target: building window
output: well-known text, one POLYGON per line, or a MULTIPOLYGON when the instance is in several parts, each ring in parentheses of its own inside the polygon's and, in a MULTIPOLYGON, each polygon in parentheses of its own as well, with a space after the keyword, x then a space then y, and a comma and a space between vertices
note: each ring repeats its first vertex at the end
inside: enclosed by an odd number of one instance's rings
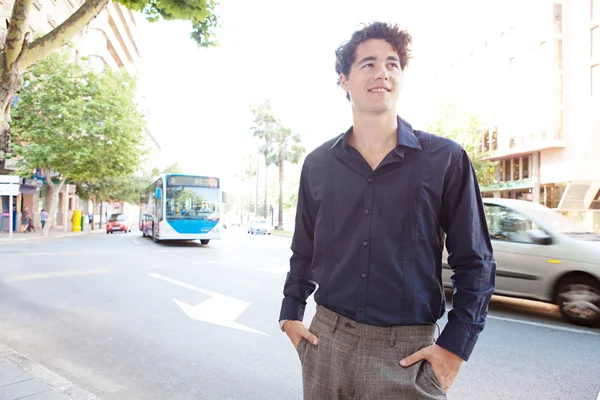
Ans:
POLYGON ((558 33, 558 34, 562 33, 562 4, 560 3, 554 3, 554 33, 558 33))
POLYGON ((498 148, 498 133, 496 129, 495 128, 492 132, 491 139, 491 144, 490 146, 492 151, 496 151, 498 148))
POLYGON ((490 134, 489 130, 485 130, 483 133, 483 137, 482 150, 483 152, 487 152, 490 151, 490 134))
POLYGON ((554 39, 554 43, 555 63, 555 68, 558 69, 562 69, 563 67, 563 48, 562 39, 554 39))
POLYGON ((511 160, 504 160, 504 181, 507 182, 511 181, 511 172, 512 174, 511 165, 511 160))
POLYGON ((563 138, 563 110, 561 109, 555 109, 554 114, 554 131, 555 133, 554 138, 558 140, 562 140, 563 138))
POLYGON ((516 181, 519 180, 520 180, 520 159, 518 158, 514 158, 512 161, 512 180, 516 181))
POLYGON ((595 97, 600 97, 600 64, 597 64, 591 67, 591 95, 595 97))
POLYGON ((513 135, 511 138, 510 136, 509 143, 509 149, 513 149, 515 147, 516 143, 516 139, 513 135))
POLYGON ((555 72, 554 94, 554 105, 557 106, 562 106, 563 104, 563 76, 562 72, 557 72, 556 74, 555 72))
POLYGON ((530 165, 530 164, 529 160, 530 156, 524 156, 522 159, 522 180, 529 179, 530 175, 529 169, 530 165))
POLYGON ((597 26, 591 30, 591 47, 590 45, 591 57, 593 59, 600 59, 600 26, 597 26))

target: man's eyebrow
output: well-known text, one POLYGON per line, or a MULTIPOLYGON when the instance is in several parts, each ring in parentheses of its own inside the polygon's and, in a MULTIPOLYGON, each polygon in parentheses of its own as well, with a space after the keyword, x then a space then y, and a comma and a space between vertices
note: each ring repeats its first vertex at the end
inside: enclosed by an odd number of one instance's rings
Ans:
MULTIPOLYGON (((378 58, 374 56, 367 56, 360 60, 359 64, 362 64, 369 61, 374 61, 378 58)), ((398 61, 399 63, 399 58, 396 56, 388 56, 387 59, 389 61, 398 61)))

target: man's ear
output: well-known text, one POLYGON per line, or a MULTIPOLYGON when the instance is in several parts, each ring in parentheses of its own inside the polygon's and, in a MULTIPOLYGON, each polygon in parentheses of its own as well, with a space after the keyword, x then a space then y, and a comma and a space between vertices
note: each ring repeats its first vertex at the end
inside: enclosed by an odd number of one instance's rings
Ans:
POLYGON ((348 79, 344 74, 340 74, 339 80, 340 82, 340 87, 346 92, 348 92, 348 79))

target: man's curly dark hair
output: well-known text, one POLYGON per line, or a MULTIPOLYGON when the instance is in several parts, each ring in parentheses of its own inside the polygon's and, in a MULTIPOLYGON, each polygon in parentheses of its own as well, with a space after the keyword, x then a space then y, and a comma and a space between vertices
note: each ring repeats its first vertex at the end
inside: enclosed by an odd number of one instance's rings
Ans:
MULTIPOLYGON (((400 62, 401 70, 405 69, 411 56, 411 48, 412 38, 406 30, 401 29, 399 25, 381 22, 375 22, 366 25, 361 29, 355 32, 349 41, 345 42, 336 49, 336 58, 335 69, 338 76, 341 74, 348 76, 352 65, 355 61, 357 47, 364 42, 373 39, 381 39, 387 41, 398 54, 400 62)), ((341 83, 338 78, 338 85, 341 83)), ((350 95, 347 95, 348 100, 350 95)))

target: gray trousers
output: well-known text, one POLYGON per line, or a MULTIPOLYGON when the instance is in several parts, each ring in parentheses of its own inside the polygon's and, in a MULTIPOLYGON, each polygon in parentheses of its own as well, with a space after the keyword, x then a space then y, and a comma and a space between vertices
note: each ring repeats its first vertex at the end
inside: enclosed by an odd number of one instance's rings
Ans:
POLYGON ((319 338, 319 344, 315 346, 302 339, 297 349, 302 365, 304 400, 388 400, 396 399, 415 400, 427 399, 436 400, 446 399, 446 395, 430 364, 424 360, 406 368, 399 365, 399 361, 404 357, 432 344, 434 339, 435 325, 379 327, 355 322, 321 306, 317 306, 317 311, 309 330, 319 338))

